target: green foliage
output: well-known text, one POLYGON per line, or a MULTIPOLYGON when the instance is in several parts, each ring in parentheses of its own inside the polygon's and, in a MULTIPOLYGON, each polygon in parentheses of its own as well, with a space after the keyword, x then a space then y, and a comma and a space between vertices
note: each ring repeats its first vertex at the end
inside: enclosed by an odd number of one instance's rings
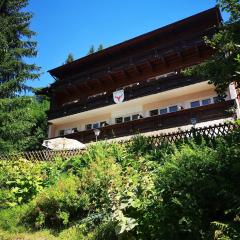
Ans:
POLYGON ((1 0, 0 3, 0 84, 0 98, 12 97, 19 93, 30 89, 30 87, 26 85, 26 80, 33 80, 39 77, 38 73, 39 69, 35 64, 26 63, 25 58, 35 57, 37 54, 36 46, 36 42, 31 39, 36 34, 29 29, 30 21, 32 17, 31 13, 25 11, 21 11, 28 5, 28 0, 1 0))
POLYGON ((236 82, 237 87, 239 87, 240 81, 240 64, 239 60, 240 48, 240 0, 219 0, 218 2, 221 9, 226 12, 230 13, 230 17, 228 21, 220 27, 218 32, 210 39, 205 37, 205 43, 215 50, 213 57, 199 65, 193 67, 185 71, 185 75, 196 75, 204 79, 209 79, 211 84, 212 83, 216 86, 217 91, 220 96, 224 96, 226 90, 230 83, 236 82))
POLYGON ((48 101, 44 100, 39 100, 34 97, 18 97, 14 98, 10 98, 0 99, 0 152, 14 152, 32 150, 36 150, 41 148, 42 141, 46 138, 47 128, 47 119, 46 112, 48 109, 49 105, 48 101))
MULTIPOLYGON (((81 155, 66 159, 56 159, 51 162, 30 163, 22 160, 18 164, 7 161, 0 168, 0 179, 2 199, 17 186, 21 190, 26 187, 31 194, 25 195, 24 191, 19 193, 23 196, 24 201, 18 202, 18 206, 5 205, 3 210, 0 210, 0 234, 9 234, 9 238, 15 236, 29 238, 46 234, 46 239, 126 240, 159 239, 214 240, 239 239, 240 235, 239 223, 240 197, 239 185, 240 177, 240 166, 239 162, 240 148, 240 130, 232 134, 214 139, 203 139, 196 136, 195 140, 180 142, 174 145, 164 144, 158 148, 147 138, 139 136, 135 138, 127 145, 109 144, 102 142, 90 146, 88 150, 81 155), (40 232, 45 229, 49 229, 54 232, 54 236, 48 232, 40 232), (28 175, 32 177, 31 184, 27 180, 28 175), (27 231, 42 230, 33 234, 27 231), (24 180, 24 184, 20 185, 19 178, 24 180), (17 170, 13 167, 17 165, 17 170)), ((19 195, 14 193, 11 197, 13 202, 18 200, 19 195)))
POLYGON ((31 208, 31 204, 24 204, 24 205, 12 207, 8 209, 4 209, 0 211, 0 240, 1 238, 1 230, 3 230, 10 233, 14 233, 25 232, 28 230, 24 224, 23 225, 22 220, 23 218, 30 209, 31 208))
POLYGON ((42 175, 41 166, 39 163, 33 163, 29 161, 22 159, 17 160, 19 161, 10 161, 12 162, 2 161, 0 163, 0 180, 1 184, 0 193, 0 208, 10 207, 25 203, 31 200, 35 195, 41 191, 46 184, 46 176, 42 175))
POLYGON ((30 224, 34 224, 33 227, 38 228, 45 226, 47 227, 58 228, 64 225, 68 225, 70 220, 82 217, 86 215, 86 209, 89 204, 89 199, 86 193, 80 193, 79 184, 80 181, 77 177, 70 175, 67 176, 63 175, 56 184, 50 187, 43 192, 38 195, 34 200, 33 204, 34 204, 33 208, 28 212, 26 217, 24 221, 30 224))
POLYGON ((28 4, 28 0, 1 0, 0 3, 0 151, 5 152, 35 150, 41 147, 42 140, 46 137, 47 129, 47 119, 45 111, 48 111, 48 102, 45 100, 41 100, 34 97, 22 97, 22 94, 28 90, 32 90, 32 88, 26 85, 26 81, 38 79, 39 75, 39 67, 26 61, 27 58, 31 58, 37 56, 36 42, 31 39, 35 34, 29 27, 32 14, 28 12, 24 11, 28 4))
POLYGON ((93 54, 95 51, 94 45, 92 45, 89 50, 87 55, 93 54))
POLYGON ((97 49, 96 51, 94 45, 91 45, 91 46, 87 54, 88 55, 92 54, 99 51, 102 51, 104 48, 103 44, 99 44, 99 45, 97 49))
POLYGON ((68 54, 67 58, 64 64, 66 64, 74 61, 74 57, 72 53, 68 54))
POLYGON ((101 43, 98 47, 97 51, 100 51, 104 49, 103 43, 102 45, 101 43))

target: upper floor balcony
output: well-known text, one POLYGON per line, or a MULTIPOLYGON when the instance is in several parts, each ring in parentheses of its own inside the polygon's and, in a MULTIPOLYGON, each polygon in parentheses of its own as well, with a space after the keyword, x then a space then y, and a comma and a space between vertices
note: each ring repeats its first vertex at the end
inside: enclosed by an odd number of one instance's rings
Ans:
MULTIPOLYGON (((168 77, 162 77, 158 79, 147 80, 140 83, 133 84, 124 88, 124 96, 125 94, 124 100, 125 102, 131 100, 153 94, 159 93, 170 90, 187 86, 197 83, 201 82, 202 80, 196 78, 179 76, 180 75, 175 75, 168 77)), ((113 97, 112 93, 103 92, 103 93, 96 95, 88 97, 84 102, 80 100, 76 100, 73 102, 66 103, 58 109, 54 109, 50 110, 48 116, 49 120, 55 119, 75 114, 107 106, 114 104, 113 97)))
MULTIPOLYGON (((170 128, 175 127, 179 127, 191 124, 192 119, 195 119, 197 123, 199 123, 221 119, 225 119, 232 116, 233 114, 230 110, 235 104, 235 100, 227 100, 227 101, 193 108, 180 110, 176 112, 166 114, 143 118, 137 120, 115 124, 105 126, 100 128, 100 132, 99 139, 103 140, 126 136, 135 134, 140 133, 148 132, 170 128)), ((87 143, 95 140, 94 130, 90 130, 86 130, 66 135, 64 137, 76 139, 82 142, 87 143)))

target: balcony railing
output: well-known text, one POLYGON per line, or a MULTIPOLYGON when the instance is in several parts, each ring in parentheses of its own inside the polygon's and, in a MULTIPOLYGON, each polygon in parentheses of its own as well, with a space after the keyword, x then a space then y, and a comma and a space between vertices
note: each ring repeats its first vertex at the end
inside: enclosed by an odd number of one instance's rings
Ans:
MULTIPOLYGON (((178 127, 186 125, 191 124, 191 119, 194 118, 197 120, 197 123, 202 122, 220 119, 233 116, 229 109, 234 106, 235 100, 229 100, 224 102, 212 104, 205 106, 182 110, 172 113, 150 117, 140 119, 128 122, 111 125, 106 126, 101 128, 99 139, 110 139, 130 135, 158 130, 165 129, 173 127, 178 127)), ((93 130, 88 130, 66 135, 66 137, 78 140, 82 142, 87 143, 95 140, 95 136, 93 130)))
MULTIPOLYGON (((124 92, 125 96, 124 102, 130 100, 149 95, 158 93, 173 89, 190 85, 196 83, 200 82, 201 80, 194 78, 189 78, 176 75, 171 77, 162 78, 157 80, 141 82, 139 85, 135 85, 131 87, 126 88, 124 92)), ((69 104, 64 106, 59 109, 55 110, 51 109, 48 115, 49 120, 58 118, 90 110, 110 105, 114 104, 112 94, 106 94, 108 95, 99 96, 89 99, 84 102, 80 102, 69 104)))

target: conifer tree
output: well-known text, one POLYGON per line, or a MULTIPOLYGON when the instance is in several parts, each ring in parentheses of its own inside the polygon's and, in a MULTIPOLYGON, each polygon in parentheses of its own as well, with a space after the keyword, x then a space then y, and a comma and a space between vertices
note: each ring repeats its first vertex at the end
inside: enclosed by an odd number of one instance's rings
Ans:
POLYGON ((35 57, 37 53, 36 47, 37 43, 31 39, 36 34, 29 27, 32 14, 23 10, 28 4, 28 0, 0 0, 0 98, 13 97, 17 95, 22 92, 30 89, 30 87, 26 85, 26 80, 33 80, 39 78, 39 67, 34 64, 30 64, 26 62, 25 58, 35 57))
POLYGON ((94 45, 92 45, 89 50, 87 55, 93 54, 95 51, 94 45))
POLYGON ((74 61, 74 57, 72 53, 70 53, 70 55, 69 53, 65 62, 65 64, 69 63, 74 61))
POLYGON ((98 48, 98 51, 100 51, 104 49, 103 44, 100 44, 98 48))
POLYGON ((33 80, 39 78, 39 68, 34 64, 29 64, 26 59, 37 56, 36 42, 31 39, 35 34, 29 27, 32 14, 22 10, 28 5, 28 0, 0 0, 0 152, 8 152, 32 150, 41 148, 42 140, 46 138, 47 130, 47 122, 46 111, 48 110, 49 104, 47 100, 41 99, 34 96, 23 96, 23 92, 32 89, 25 84, 27 80, 33 80))

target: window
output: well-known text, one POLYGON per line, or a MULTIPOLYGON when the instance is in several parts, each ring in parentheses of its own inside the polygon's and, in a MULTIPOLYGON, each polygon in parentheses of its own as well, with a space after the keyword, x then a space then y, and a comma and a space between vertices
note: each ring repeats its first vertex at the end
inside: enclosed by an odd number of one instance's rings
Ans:
POLYGON ((122 123, 123 122, 123 118, 121 117, 117 118, 115 118, 115 123, 122 123))
POLYGON ((99 128, 99 123, 93 123, 92 126, 93 129, 99 128))
POLYGON ((202 106, 208 105, 211 104, 211 99, 210 98, 202 100, 202 106))
POLYGON ((77 128, 72 128, 72 133, 74 133, 78 132, 77 128))
POLYGON ((65 129, 64 131, 64 135, 71 134, 72 133, 72 129, 70 127, 69 129, 65 129))
POLYGON ((217 97, 213 97, 213 102, 215 103, 219 103, 221 100, 219 96, 215 96, 217 97))
POLYGON ((154 116, 158 115, 158 109, 155 109, 150 111, 150 116, 154 116))
POLYGON ((191 107, 192 108, 199 107, 200 106, 200 102, 199 101, 195 101, 190 103, 191 107))
POLYGON ((107 122, 105 121, 101 122, 100 123, 100 127, 104 127, 107 126, 107 122))
POLYGON ((167 108, 162 108, 164 109, 160 109, 160 114, 163 115, 161 114, 166 114, 167 112, 167 108))
POLYGON ((128 122, 131 121, 131 117, 129 116, 125 117, 124 118, 124 122, 128 122))
POLYGON ((91 130, 92 128, 92 124, 86 124, 85 127, 86 130, 91 130))
POLYGON ((175 112, 177 112, 178 108, 176 104, 175 106, 173 106, 169 107, 169 111, 170 113, 175 112))
POLYGON ((140 119, 140 115, 138 114, 134 114, 136 115, 132 115, 132 120, 135 120, 140 119))
POLYGON ((59 132, 59 136, 64 136, 64 130, 60 130, 59 132))

